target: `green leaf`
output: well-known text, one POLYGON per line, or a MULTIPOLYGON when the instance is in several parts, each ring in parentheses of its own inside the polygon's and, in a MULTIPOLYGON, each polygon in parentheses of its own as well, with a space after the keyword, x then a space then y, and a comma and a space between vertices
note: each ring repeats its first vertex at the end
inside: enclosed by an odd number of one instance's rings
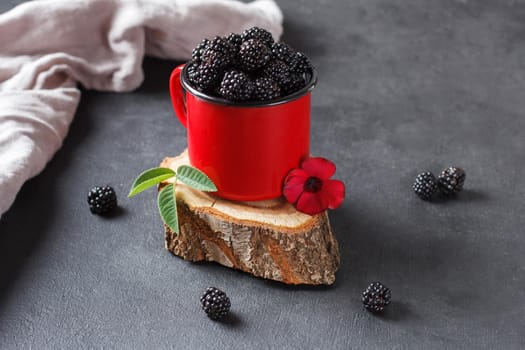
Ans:
POLYGON ((171 169, 167 168, 163 168, 157 167, 145 171, 137 177, 132 186, 132 188, 127 197, 132 197, 141 192, 149 188, 158 184, 163 181, 175 176, 175 172, 171 169))
POLYGON ((206 174, 194 167, 186 165, 182 165, 177 168, 176 175, 177 179, 191 187, 203 191, 218 191, 215 185, 212 181, 206 174))
POLYGON ((165 224, 170 227, 171 230, 178 234, 179 232, 177 211, 175 193, 175 189, 173 184, 168 184, 159 192, 158 199, 158 206, 160 213, 162 219, 165 224))

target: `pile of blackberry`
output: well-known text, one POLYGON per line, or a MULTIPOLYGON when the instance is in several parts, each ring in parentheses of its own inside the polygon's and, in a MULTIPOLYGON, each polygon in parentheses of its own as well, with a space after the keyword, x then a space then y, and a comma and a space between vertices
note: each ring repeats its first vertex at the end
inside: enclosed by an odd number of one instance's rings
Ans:
POLYGON ((270 32, 257 27, 253 27, 240 34, 232 33, 228 36, 205 39, 195 47, 192 53, 192 58, 187 64, 187 77, 190 84, 196 89, 208 95, 224 98, 228 100, 240 102, 270 101, 293 93, 304 87, 311 74, 312 67, 310 61, 303 53, 299 52, 282 42, 276 43, 270 32))
POLYGON ((441 192, 443 195, 451 197, 462 191, 466 177, 466 173, 462 168, 454 167, 448 167, 442 171, 437 179, 431 172, 424 172, 417 175, 413 188, 414 192, 423 200, 430 200, 436 193, 441 192))

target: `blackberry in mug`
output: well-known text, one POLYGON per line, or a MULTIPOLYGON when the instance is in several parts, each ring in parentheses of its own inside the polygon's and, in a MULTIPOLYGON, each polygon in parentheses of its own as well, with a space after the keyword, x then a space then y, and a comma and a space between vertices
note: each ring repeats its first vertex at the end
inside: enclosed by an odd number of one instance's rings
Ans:
POLYGON ((195 47, 192 53, 192 60, 188 62, 187 77, 189 82, 195 89, 213 97, 218 97, 237 102, 261 102, 270 101, 291 95, 305 87, 312 73, 312 66, 308 57, 301 52, 295 50, 285 43, 275 43, 270 32, 258 27, 252 27, 241 33, 231 33, 227 36, 204 39, 195 47))

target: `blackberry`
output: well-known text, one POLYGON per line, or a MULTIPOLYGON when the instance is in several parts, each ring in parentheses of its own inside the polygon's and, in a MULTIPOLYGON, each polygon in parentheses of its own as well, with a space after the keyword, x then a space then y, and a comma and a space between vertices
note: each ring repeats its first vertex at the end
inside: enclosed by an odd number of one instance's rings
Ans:
POLYGON ((193 60, 200 61, 201 57, 202 54, 207 47, 210 42, 208 39, 203 39, 193 50, 192 52, 192 56, 191 56, 193 60))
POLYGON ((232 59, 231 55, 227 55, 222 53, 218 51, 214 51, 207 48, 203 53, 201 57, 202 64, 206 63, 214 67, 218 70, 223 70, 231 63, 232 59))
POLYGON ((309 72, 312 68, 311 64, 307 56, 300 52, 296 52, 293 56, 290 65, 292 71, 298 74, 304 74, 309 72))
POLYGON ((187 64, 187 69, 186 69, 188 80, 193 84, 195 84, 197 80, 199 64, 194 60, 190 60, 187 64))
POLYGON ((291 94, 298 91, 303 88, 306 84, 304 79, 303 76, 296 73, 292 73, 291 72, 289 81, 285 84, 281 85, 282 94, 283 96, 291 94))
POLYGON ((385 286, 379 282, 372 282, 366 289, 363 293, 362 301, 365 308, 369 311, 377 313, 382 312, 386 306, 390 304, 391 294, 390 290, 385 286))
POLYGON ((281 60, 271 60, 268 64, 263 71, 263 75, 275 81, 280 85, 286 85, 290 83, 291 78, 290 74, 290 70, 286 63, 281 60))
POLYGON ((440 191, 444 194, 448 196, 453 195, 459 192, 463 189, 464 182, 466 177, 465 171, 463 169, 456 167, 448 167, 442 171, 438 178, 438 183, 440 191))
POLYGON ((234 101, 242 101, 249 100, 251 96, 254 89, 254 84, 246 74, 238 71, 232 70, 233 71, 226 72, 224 76, 220 85, 219 92, 224 98, 234 101))
POLYGON ((226 38, 226 39, 232 46, 233 51, 230 65, 233 67, 238 67, 240 66, 239 53, 240 47, 242 43, 242 39, 240 34, 232 33, 230 33, 226 38))
POLYGON ((230 33, 226 38, 226 39, 232 46, 235 50, 236 51, 238 51, 242 42, 242 38, 240 34, 234 33, 230 33))
POLYGON ((241 36, 243 42, 245 42, 251 39, 254 39, 259 40, 269 47, 271 47, 274 42, 273 38, 271 33, 264 29, 257 27, 253 27, 244 31, 241 36))
POLYGON ((438 183, 434 175, 430 172, 424 172, 417 175, 417 176, 413 186, 414 191, 421 199, 426 200, 430 199, 438 190, 438 183))
POLYGON ((280 96, 280 88, 278 83, 271 79, 266 77, 258 77, 254 82, 255 87, 253 92, 253 96, 255 100, 264 101, 271 100, 276 98, 280 96))
POLYGON ((213 63, 203 62, 197 69, 195 75, 194 82, 194 86, 199 90, 203 92, 212 92, 221 80, 223 71, 219 66, 213 63))
POLYGON ((269 48, 261 41, 256 39, 250 39, 242 43, 239 52, 239 57, 241 68, 247 71, 254 71, 263 68, 269 61, 271 57, 271 52, 269 48))
POLYGON ((235 53, 234 47, 225 39, 217 36, 209 42, 205 49, 201 52, 201 61, 203 62, 212 64, 218 68, 222 69, 229 65, 232 61, 234 57, 235 53))
POLYGON ((203 311, 204 310, 208 317, 214 320, 218 320, 224 317, 229 312, 231 305, 230 300, 224 292, 219 289, 213 287, 209 287, 201 297, 200 300, 203 311))
POLYGON ((295 54, 295 52, 291 47, 284 43, 274 43, 271 49, 273 57, 286 63, 286 64, 290 64, 295 54))
POLYGON ((221 38, 223 37, 216 36, 211 40, 207 46, 206 50, 219 52, 220 53, 228 57, 232 57, 231 56, 234 52, 235 51, 233 45, 225 38, 221 38))
POLYGON ((96 186, 91 189, 88 194, 87 198, 90 210, 94 214, 102 215, 108 213, 117 207, 117 198, 116 193, 112 187, 108 186, 96 186))

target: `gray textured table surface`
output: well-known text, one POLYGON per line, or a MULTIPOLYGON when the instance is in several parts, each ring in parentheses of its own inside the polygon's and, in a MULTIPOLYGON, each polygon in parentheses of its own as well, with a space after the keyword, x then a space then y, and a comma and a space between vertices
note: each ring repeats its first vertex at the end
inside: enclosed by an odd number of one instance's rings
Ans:
MULTIPOLYGON (((185 148, 185 131, 174 118, 166 88, 167 77, 176 63, 149 59, 143 64, 147 79, 138 91, 126 94, 85 92, 65 144, 42 174, 25 184, 14 205, 0 220, 0 349, 43 348, 318 349, 405 348, 424 349, 525 348, 525 175, 525 4, 519 1, 467 0, 404 1, 376 0, 336 1, 280 1, 286 19, 284 40, 307 53, 318 68, 320 79, 312 99, 312 152, 330 158, 338 165, 337 176, 348 184, 346 203, 330 215, 340 245, 342 265, 332 288, 291 287, 267 281, 212 264, 191 264, 171 255, 163 246, 163 231, 152 192, 129 201, 125 196, 135 175, 146 168, 156 165, 164 155, 176 155, 185 148), (467 172, 466 190, 454 201, 421 202, 410 190, 416 172, 428 169, 438 172, 448 165, 463 166, 467 172), (198 296, 210 284, 224 289, 232 299, 234 317, 227 323, 211 323, 199 309, 198 296), (120 195, 121 213, 107 220, 90 214, 85 197, 91 185, 111 183, 120 195), (363 310, 359 293, 373 280, 381 280, 393 290, 393 304, 384 316, 376 317, 363 310)), ((22 1, 3 1, 0 10, 5 11, 22 1)))

